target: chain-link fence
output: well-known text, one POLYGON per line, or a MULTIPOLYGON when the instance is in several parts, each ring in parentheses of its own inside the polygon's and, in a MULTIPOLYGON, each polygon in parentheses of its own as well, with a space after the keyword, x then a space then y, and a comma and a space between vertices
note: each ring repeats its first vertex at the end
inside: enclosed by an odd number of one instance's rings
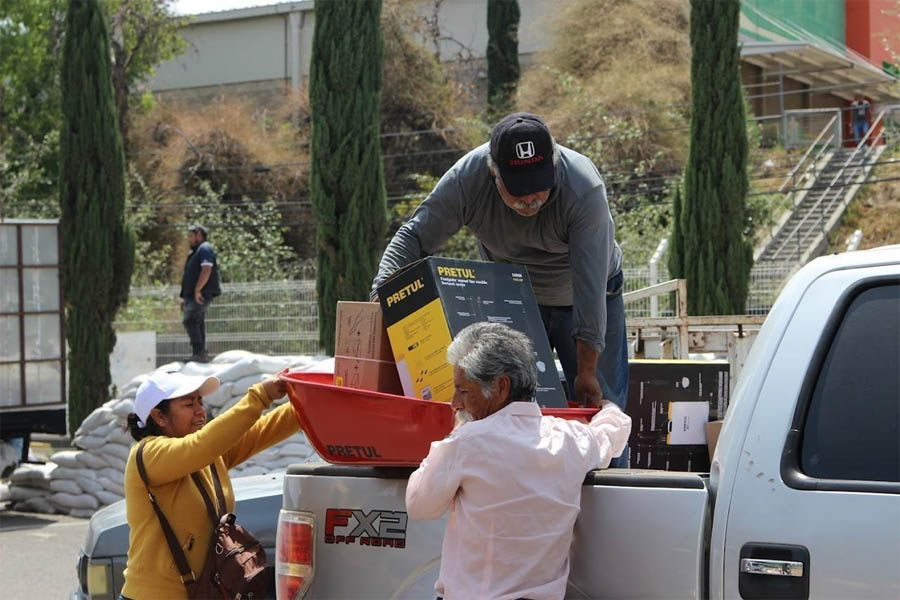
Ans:
MULTIPOLYGON (((206 318, 207 350, 212 355, 233 349, 240 349, 271 355, 315 354, 319 352, 318 341, 318 318, 314 277, 299 280, 227 284, 223 284, 223 293, 212 303, 206 318)), ((118 331, 152 330, 157 332, 157 364, 186 359, 191 355, 191 348, 182 323, 178 299, 179 288, 175 286, 132 288, 127 308, 121 313, 115 325, 118 331)))
POLYGON ((793 262, 781 262, 779 263, 757 263, 751 271, 746 306, 746 313, 752 315, 766 315, 771 308, 788 278, 801 266, 793 262))
POLYGON ((822 109, 805 109, 785 111, 782 121, 784 127, 783 140, 785 147, 797 147, 804 148, 815 142, 835 148, 840 148, 842 141, 842 120, 841 109, 829 108, 822 109), (822 133, 827 126, 828 130, 822 133))
MULTIPOLYGON (((654 298, 646 298, 625 304, 626 318, 649 317, 653 316, 662 317, 675 316, 673 294, 666 294, 654 298), (654 312, 654 299, 657 307, 654 312)), ((624 292, 630 292, 670 280, 667 268, 660 263, 656 279, 654 282, 650 267, 630 268, 624 268, 624 292)))
MULTIPOLYGON (((318 353, 318 319, 314 271, 308 268, 301 280, 223 284, 223 294, 211 304, 206 320, 208 352, 213 355, 233 348, 273 355, 318 353)), ((121 313, 115 325, 118 331, 152 330, 157 332, 157 364, 186 359, 192 352, 182 323, 178 300, 178 286, 161 287, 132 288, 128 305, 121 313)), ((797 267, 792 263, 759 266, 752 272, 747 307, 747 314, 766 315, 787 278, 797 267)), ((648 267, 625 269, 625 293, 671 279, 664 264, 659 264, 655 282, 648 267)), ((653 302, 650 298, 626 304, 627 318, 648 317, 653 315, 653 302)), ((669 293, 656 298, 656 316, 674 316, 674 301, 669 293)))

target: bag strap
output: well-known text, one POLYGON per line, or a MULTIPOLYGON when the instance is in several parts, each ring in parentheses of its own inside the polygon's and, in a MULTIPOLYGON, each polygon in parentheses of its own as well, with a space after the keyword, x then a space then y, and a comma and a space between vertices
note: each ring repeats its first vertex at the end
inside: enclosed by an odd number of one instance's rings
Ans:
POLYGON ((212 473, 215 489, 218 504, 220 508, 219 514, 223 515, 228 512, 220 479, 214 463, 210 465, 212 473))
POLYGON ((208 493, 204 486, 199 474, 197 472, 190 474, 203 499, 205 504, 214 529, 217 525, 219 520, 218 514, 208 493))
POLYGON ((184 552, 178 543, 177 538, 171 526, 158 505, 155 497, 150 489, 143 459, 143 451, 146 440, 142 440, 139 446, 136 455, 136 459, 138 471, 146 487, 151 504, 157 516, 179 572, 182 583, 186 586, 197 583, 197 579, 190 567, 184 552), (186 576, 190 576, 191 580, 186 580, 186 576))
POLYGON ((218 473, 214 463, 210 463, 210 467, 212 475, 217 503, 215 507, 198 473, 192 473, 192 478, 199 491, 205 503, 214 528, 218 525, 221 518, 227 511, 223 491, 218 473))

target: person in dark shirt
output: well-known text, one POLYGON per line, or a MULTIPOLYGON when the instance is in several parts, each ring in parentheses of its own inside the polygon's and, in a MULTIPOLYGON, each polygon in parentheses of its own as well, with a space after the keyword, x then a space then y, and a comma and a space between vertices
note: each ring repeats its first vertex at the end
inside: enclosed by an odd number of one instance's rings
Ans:
MULTIPOLYGON (((623 292, 624 283, 622 250, 615 240, 615 226, 607 199, 605 185, 596 165, 586 156, 556 143, 542 117, 529 113, 514 113, 503 118, 493 128, 489 141, 467 153, 442 178, 405 224, 398 230, 383 253, 369 299, 376 299, 378 286, 407 264, 439 251, 444 242, 463 227, 474 233, 483 260, 521 265, 527 269, 551 347, 556 351, 563 369, 570 399, 584 406, 598 407, 604 397, 624 410, 627 402, 628 355, 623 292)), ((627 467, 627 454, 613 461, 615 467, 627 467)))
POLYGON ((869 129, 870 105, 868 101, 864 98, 862 94, 857 93, 851 105, 852 127, 853 136, 857 146, 866 135, 869 129))
POLYGON ((192 354, 189 360, 200 362, 209 362, 209 356, 206 350, 205 316, 213 299, 221 294, 218 269, 214 249, 207 240, 208 231, 201 225, 191 225, 188 229, 187 237, 191 250, 186 260, 182 280, 180 295, 180 303, 183 314, 183 323, 190 339, 192 354))

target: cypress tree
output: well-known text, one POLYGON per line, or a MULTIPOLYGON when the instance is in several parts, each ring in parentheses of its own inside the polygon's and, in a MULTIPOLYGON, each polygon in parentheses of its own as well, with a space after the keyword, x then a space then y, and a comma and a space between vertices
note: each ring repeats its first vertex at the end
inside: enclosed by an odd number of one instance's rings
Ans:
POLYGON ((112 326, 117 310, 127 299, 134 258, 134 236, 124 219, 125 195, 125 162, 112 85, 108 27, 98 0, 71 0, 68 6, 61 70, 62 125, 60 135, 60 185, 62 264, 67 316, 69 387, 68 427, 73 432, 91 411, 108 399, 110 386, 109 357, 115 344, 115 333, 112 326))
POLYGON ((489 38, 486 54, 488 69, 488 98, 489 114, 492 120, 499 118, 510 112, 520 73, 518 57, 518 28, 520 17, 520 10, 517 0, 487 0, 487 19, 489 38))
POLYGON ((315 28, 310 69, 310 99, 312 114, 310 196, 317 223, 317 283, 320 345, 331 355, 334 349, 336 300, 367 300, 387 228, 386 194, 380 145, 380 110, 383 45, 380 27, 381 0, 376 0, 315 2, 315 28))
POLYGON ((691 47, 692 113, 689 157, 685 172, 684 195, 679 215, 680 239, 673 239, 672 248, 681 250, 680 266, 674 270, 687 279, 688 311, 695 315, 744 313, 753 250, 746 236, 745 207, 748 184, 746 171, 747 153, 746 122, 739 71, 738 25, 740 0, 691 0, 691 47))
POLYGON ((684 240, 680 218, 682 207, 681 182, 677 182, 675 186, 674 192, 672 196, 672 210, 673 218, 667 260, 669 273, 672 278, 684 278, 683 268, 684 240))

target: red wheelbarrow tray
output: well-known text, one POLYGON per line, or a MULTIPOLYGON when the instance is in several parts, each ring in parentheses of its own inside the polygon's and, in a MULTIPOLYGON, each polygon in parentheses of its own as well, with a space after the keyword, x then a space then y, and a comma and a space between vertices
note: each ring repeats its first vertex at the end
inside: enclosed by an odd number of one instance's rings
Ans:
MULTIPOLYGON (((416 398, 332 385, 332 373, 292 372, 279 376, 287 383, 288 395, 296 416, 310 443, 320 456, 329 463, 338 464, 378 466, 418 466, 428 453, 431 442, 445 438, 452 428, 453 414, 449 403, 421 400, 416 398)), ((555 409, 542 408, 542 414, 581 420, 589 419, 599 410, 578 408, 555 409)))

